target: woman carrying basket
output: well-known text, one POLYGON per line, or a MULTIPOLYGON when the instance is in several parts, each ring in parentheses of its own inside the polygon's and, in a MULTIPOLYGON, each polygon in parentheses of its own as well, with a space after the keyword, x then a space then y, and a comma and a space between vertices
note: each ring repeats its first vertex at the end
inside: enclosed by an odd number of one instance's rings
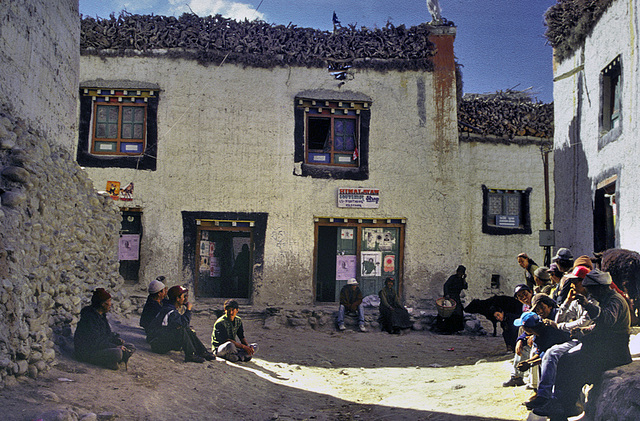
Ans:
POLYGON ((457 267, 456 274, 449 277, 445 283, 443 289, 445 298, 455 301, 456 304, 453 313, 448 317, 439 321, 437 327, 440 333, 454 333, 464 329, 464 323, 463 308, 460 295, 463 289, 467 289, 468 285, 466 281, 466 267, 461 265, 457 267))

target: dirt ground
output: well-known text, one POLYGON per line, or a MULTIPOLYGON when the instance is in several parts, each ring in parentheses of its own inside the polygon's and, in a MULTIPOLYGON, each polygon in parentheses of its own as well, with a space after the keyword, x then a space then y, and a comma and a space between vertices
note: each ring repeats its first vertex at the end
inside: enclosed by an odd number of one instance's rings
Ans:
MULTIPOLYGON (((506 420, 525 420, 529 414, 521 403, 532 394, 523 387, 505 388, 500 385, 509 378, 509 355, 500 336, 440 335, 425 331, 412 331, 402 335, 391 335, 377 331, 361 332, 283 328, 270 330, 262 328, 262 319, 243 317, 248 341, 259 343, 258 352, 252 362, 235 364, 220 360, 200 364, 183 362, 182 353, 177 352, 161 355, 151 353, 137 324, 137 317, 125 318, 110 315, 112 328, 139 348, 128 363, 128 370, 113 371, 77 362, 65 353, 58 356, 56 367, 37 379, 23 379, 0 392, 1 420, 95 419, 142 420, 506 420)), ((209 344, 213 318, 207 312, 194 315, 193 326, 204 343, 209 344)))

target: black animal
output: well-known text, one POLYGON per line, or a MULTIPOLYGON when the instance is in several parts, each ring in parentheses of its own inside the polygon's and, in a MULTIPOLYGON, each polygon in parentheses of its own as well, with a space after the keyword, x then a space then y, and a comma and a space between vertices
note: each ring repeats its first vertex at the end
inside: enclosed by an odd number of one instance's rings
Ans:
POLYGON ((495 295, 485 300, 476 299, 472 300, 470 304, 463 309, 467 313, 478 314, 482 315, 492 322, 493 326, 493 336, 496 336, 497 332, 497 321, 489 309, 492 307, 496 307, 501 309, 506 313, 511 313, 519 315, 522 313, 522 304, 516 299, 510 296, 502 295, 495 295))
POLYGON ((640 314, 640 254, 634 251, 625 249, 608 249, 600 253, 594 253, 595 259, 591 259, 604 271, 609 272, 614 283, 623 291, 628 295, 627 301, 629 302, 632 321, 632 325, 638 325, 640 314))

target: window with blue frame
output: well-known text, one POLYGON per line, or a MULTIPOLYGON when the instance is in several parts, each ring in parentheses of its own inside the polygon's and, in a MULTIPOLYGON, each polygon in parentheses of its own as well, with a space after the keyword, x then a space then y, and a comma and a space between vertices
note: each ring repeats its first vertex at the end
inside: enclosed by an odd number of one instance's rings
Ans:
POLYGON ((295 161, 301 165, 300 170, 296 175, 326 178, 363 180, 368 178, 368 163, 370 108, 370 99, 363 97, 362 98, 345 100, 335 99, 314 99, 306 97, 296 97, 295 161))

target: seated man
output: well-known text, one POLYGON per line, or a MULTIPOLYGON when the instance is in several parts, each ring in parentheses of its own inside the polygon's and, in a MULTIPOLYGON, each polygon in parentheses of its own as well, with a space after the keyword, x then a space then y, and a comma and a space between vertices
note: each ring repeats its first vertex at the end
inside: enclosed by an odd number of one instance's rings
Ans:
POLYGON ((257 344, 248 344, 244 334, 242 319, 238 316, 239 308, 237 301, 233 300, 227 300, 224 304, 224 308, 225 314, 216 320, 212 333, 212 349, 216 356, 220 357, 232 362, 245 361, 250 361, 252 357, 257 349, 257 344), (236 341, 236 336, 239 341, 236 341))
POLYGON ((361 291, 355 278, 352 278, 348 280, 346 285, 341 289, 340 296, 340 302, 337 319, 338 329, 342 331, 346 329, 344 323, 345 310, 347 312, 353 313, 357 312, 360 332, 366 332, 364 317, 364 306, 362 303, 363 296, 361 291))
POLYGON ((171 287, 168 291, 168 301, 158 313, 149 326, 148 342, 150 343, 152 352, 163 354, 173 350, 184 350, 185 362, 192 362, 201 363, 207 360, 214 360, 215 356, 210 352, 205 347, 197 336, 194 330, 190 328, 190 324, 192 304, 187 301, 186 294, 188 290, 179 285, 171 287), (180 314, 176 307, 183 306, 184 304, 185 310, 184 314, 180 314))
POLYGON ((149 339, 149 333, 148 329, 152 321, 162 308, 163 302, 167 295, 167 288, 163 282, 165 276, 160 276, 149 283, 148 290, 149 294, 140 317, 140 326, 143 327, 147 336, 147 342, 149 339))
POLYGON ((80 317, 74 336, 75 355, 78 360, 116 370, 121 362, 126 365, 130 356, 135 350, 135 346, 124 343, 117 333, 112 332, 106 315, 111 309, 112 302, 110 294, 104 288, 97 288, 93 293, 90 306, 86 306, 81 310, 80 317))
POLYGON ((392 277, 387 277, 385 281, 385 287, 379 291, 380 303, 379 308, 380 316, 379 320, 382 328, 389 333, 400 333, 401 329, 411 328, 412 324, 408 312, 401 303, 397 294, 394 288, 395 279, 392 277))

